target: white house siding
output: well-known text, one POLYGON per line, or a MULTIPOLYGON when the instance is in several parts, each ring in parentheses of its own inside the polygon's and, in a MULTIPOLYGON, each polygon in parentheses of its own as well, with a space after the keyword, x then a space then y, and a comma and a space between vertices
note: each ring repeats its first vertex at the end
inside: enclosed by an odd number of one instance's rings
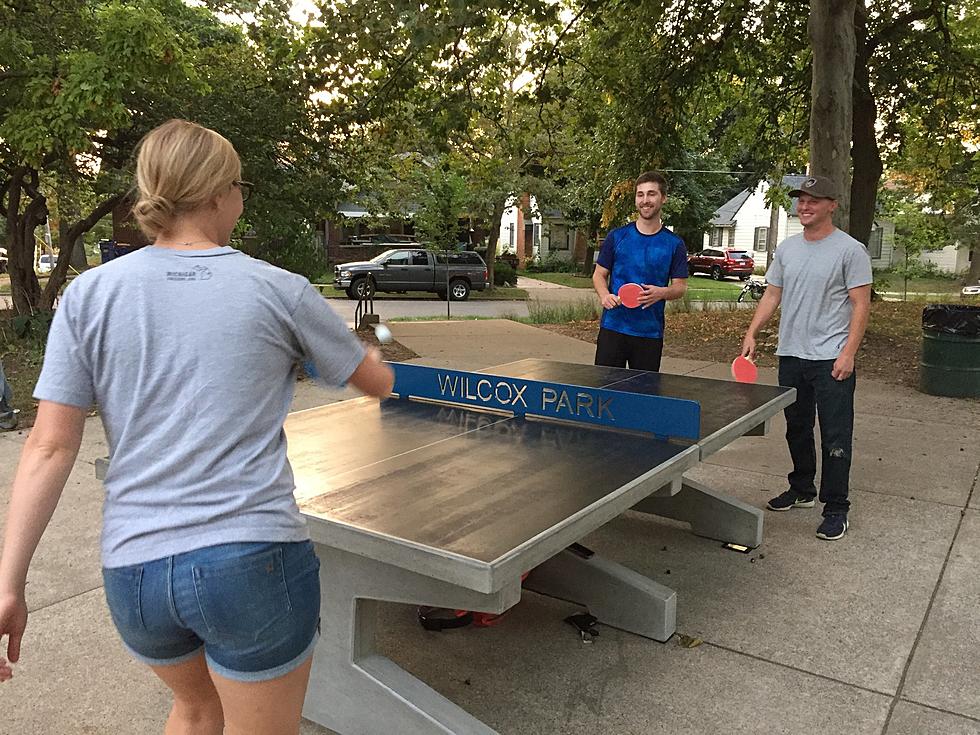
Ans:
MULTIPOLYGON (((770 212, 765 200, 767 184, 761 182, 740 207, 734 217, 733 225, 725 228, 725 236, 721 247, 729 247, 757 253, 765 251, 755 249, 755 236, 757 228, 768 228, 770 224, 770 212)), ((786 210, 780 209, 777 227, 777 243, 794 231, 787 232, 788 227, 793 226, 787 222, 797 218, 788 216, 786 210)), ((712 247, 711 232, 705 234, 703 247, 712 247)))
POLYGON ((950 273, 958 273, 965 272, 969 267, 969 252, 967 248, 960 248, 950 245, 940 250, 923 252, 920 256, 920 260, 924 263, 929 264, 934 264, 939 271, 950 273))
MULTIPOLYGON (((517 198, 508 201, 508 207, 502 215, 497 247, 497 255, 506 252, 516 253, 518 213, 517 198)), ((531 213, 525 213, 524 222, 525 226, 529 224, 533 225, 534 240, 532 248, 532 255, 538 255, 542 237, 542 220, 535 200, 532 196, 530 200, 531 213)))

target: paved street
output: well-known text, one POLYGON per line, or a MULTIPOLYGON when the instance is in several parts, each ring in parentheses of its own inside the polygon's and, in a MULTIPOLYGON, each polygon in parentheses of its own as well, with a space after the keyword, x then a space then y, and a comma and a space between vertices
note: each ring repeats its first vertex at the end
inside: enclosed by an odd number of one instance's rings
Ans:
MULTIPOLYGON (((537 301, 542 304, 564 304, 595 300, 593 290, 567 287, 521 276, 517 285, 528 293, 528 300, 484 300, 476 299, 463 302, 450 302, 451 318, 471 317, 504 318, 513 316, 528 317, 528 303, 537 301)), ((447 303, 434 296, 430 299, 399 299, 386 296, 375 300, 374 309, 383 321, 426 317, 445 318, 447 314, 447 303)), ((330 299, 328 303, 347 321, 353 323, 357 302, 347 299, 330 299)))

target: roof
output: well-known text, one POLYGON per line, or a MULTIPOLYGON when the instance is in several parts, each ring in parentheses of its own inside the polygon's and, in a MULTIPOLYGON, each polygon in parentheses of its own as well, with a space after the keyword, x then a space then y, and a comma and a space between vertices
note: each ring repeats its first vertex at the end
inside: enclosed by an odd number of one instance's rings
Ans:
POLYGON ((710 222, 711 225, 720 227, 733 226, 735 217, 737 213, 752 193, 750 189, 745 189, 720 207, 715 213, 710 222))
MULTIPOLYGON (((734 226, 737 213, 746 202, 753 190, 745 189, 722 205, 714 214, 709 224, 718 227, 729 227, 734 226)), ((805 179, 806 175, 787 175, 782 177, 781 183, 783 187, 791 190, 797 188, 805 179)), ((791 201, 789 214, 795 217, 797 201, 794 197, 791 201)))

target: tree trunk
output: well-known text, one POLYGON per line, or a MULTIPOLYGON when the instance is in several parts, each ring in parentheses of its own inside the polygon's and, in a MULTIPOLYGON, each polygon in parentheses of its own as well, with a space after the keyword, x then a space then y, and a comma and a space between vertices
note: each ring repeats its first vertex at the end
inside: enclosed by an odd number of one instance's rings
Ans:
POLYGON ((500 229, 502 216, 506 208, 506 201, 499 201, 494 207, 491 217, 486 256, 488 287, 492 290, 494 287, 494 276, 496 251, 500 233, 500 229))
POLYGON ((855 60, 855 36, 854 17, 856 0, 811 0, 808 33, 813 54, 812 93, 810 125, 810 173, 828 177, 834 182, 840 196, 834 218, 835 224, 844 231, 848 230, 850 193, 850 144, 852 132, 852 94, 855 60))
POLYGON ((971 255, 970 262, 970 266, 967 275, 967 283, 972 284, 980 283, 980 246, 973 246, 970 251, 971 255))
POLYGON ((41 307, 41 290, 34 268, 34 230, 47 216, 46 198, 38 190, 38 171, 25 166, 15 169, 6 185, 6 226, 8 237, 8 269, 10 276, 11 294, 15 315, 32 315, 41 307), (30 197, 30 201, 21 213, 22 196, 26 193, 30 197))
MULTIPOLYGON (((780 214, 782 207, 776 199, 774 189, 782 190, 782 181, 783 175, 781 169, 777 169, 772 181, 769 185, 770 189, 766 192, 769 199, 769 207, 770 217, 766 240, 766 272, 771 264, 774 252, 778 243, 779 234, 778 229, 780 214)), ((780 201, 783 195, 780 192, 780 201)))
MULTIPOLYGON (((110 213, 123 198, 122 193, 111 197, 100 203, 87 217, 74 223, 67 231, 65 235, 67 242, 74 242, 91 229, 105 216, 110 213)), ((54 304, 66 279, 70 263, 70 257, 59 257, 57 264, 51 273, 41 298, 40 304, 42 309, 49 310, 54 309, 54 304)), ((62 253, 66 252, 62 249, 62 253)))
POLYGON ((867 246, 874 223, 878 185, 883 169, 875 129, 877 114, 875 100, 871 91, 868 65, 870 54, 867 33, 867 10, 862 2, 857 2, 854 19, 856 47, 854 68, 852 150, 853 176, 850 192, 849 234, 867 246))

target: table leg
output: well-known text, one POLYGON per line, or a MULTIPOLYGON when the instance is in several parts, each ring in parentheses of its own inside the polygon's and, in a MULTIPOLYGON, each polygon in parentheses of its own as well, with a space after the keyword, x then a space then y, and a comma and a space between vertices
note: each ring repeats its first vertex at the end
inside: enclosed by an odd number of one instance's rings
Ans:
POLYGON ((662 642, 668 640, 676 629, 676 592, 626 567, 593 554, 587 555, 571 549, 567 549, 536 567, 524 582, 525 588, 548 596, 566 600, 583 606, 602 623, 662 642))
POLYGON ((321 562, 321 635, 315 650, 309 686, 303 712, 305 717, 343 735, 376 735, 380 733, 397 733, 401 735, 496 735, 495 731, 377 652, 375 644, 375 629, 379 600, 501 613, 520 600, 520 582, 518 578, 496 593, 483 594, 340 550, 317 544, 317 552, 321 562))
POLYGON ((695 481, 685 478, 678 494, 670 496, 653 495, 646 498, 631 509, 637 511, 688 522, 697 535, 755 548, 762 543, 763 510, 713 490, 695 481))

